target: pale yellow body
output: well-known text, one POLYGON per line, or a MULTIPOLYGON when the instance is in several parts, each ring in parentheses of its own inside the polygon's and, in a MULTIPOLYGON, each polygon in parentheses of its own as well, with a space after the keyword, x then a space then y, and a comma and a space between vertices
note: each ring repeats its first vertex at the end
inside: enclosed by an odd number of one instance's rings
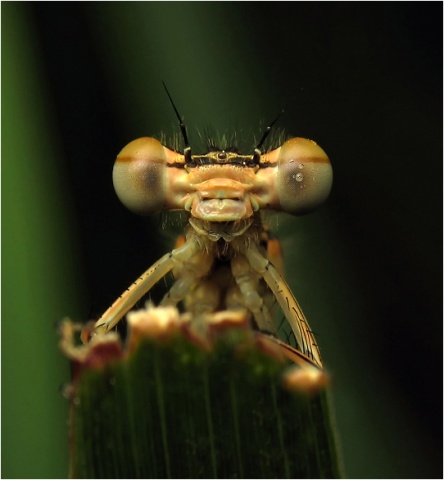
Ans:
POLYGON ((147 214, 163 210, 184 210, 190 213, 185 243, 164 256, 137 279, 97 321, 91 335, 103 334, 113 328, 144 294, 169 272, 173 272, 176 280, 161 302, 161 306, 177 306, 181 301, 196 323, 204 324, 209 315, 222 310, 244 310, 251 315, 252 328, 273 333, 277 330, 262 294, 264 280, 278 302, 296 338, 295 361, 303 367, 322 367, 321 357, 313 334, 297 301, 282 277, 268 259, 260 242, 264 229, 260 217, 260 210, 271 209, 296 214, 305 213, 324 201, 330 192, 332 181, 332 169, 326 153, 312 141, 299 138, 289 140, 277 149, 265 154, 244 155, 222 150, 186 157, 165 147, 154 138, 142 138, 128 144, 117 157, 113 174, 114 185, 118 196, 126 206, 137 213, 147 214))

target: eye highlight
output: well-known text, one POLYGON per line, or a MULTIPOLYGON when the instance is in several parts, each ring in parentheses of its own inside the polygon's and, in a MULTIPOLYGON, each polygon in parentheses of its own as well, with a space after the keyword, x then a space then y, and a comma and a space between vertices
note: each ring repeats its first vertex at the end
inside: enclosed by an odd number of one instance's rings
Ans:
POLYGON ((328 197, 332 186, 333 176, 331 165, 326 153, 313 141, 301 138, 293 138, 284 143, 281 148, 276 150, 278 154, 277 163, 277 172, 275 186, 281 210, 293 214, 304 214, 314 209, 328 197))

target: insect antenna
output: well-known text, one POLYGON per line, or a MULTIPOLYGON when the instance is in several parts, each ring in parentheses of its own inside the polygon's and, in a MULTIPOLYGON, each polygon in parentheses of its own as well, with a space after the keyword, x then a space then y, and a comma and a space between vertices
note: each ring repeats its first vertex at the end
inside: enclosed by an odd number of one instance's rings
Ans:
POLYGON ((273 126, 284 112, 284 108, 277 116, 269 125, 265 130, 259 142, 254 150, 254 153, 253 160, 258 163, 260 159, 262 152, 261 150, 264 143, 266 139, 270 133, 273 126))
POLYGON ((184 150, 184 154, 186 162, 189 163, 191 162, 191 148, 188 141, 188 135, 187 137, 186 127, 177 109, 167 88, 165 82, 162 81, 162 83, 170 101, 173 108, 179 121, 181 131, 185 146, 184 150))

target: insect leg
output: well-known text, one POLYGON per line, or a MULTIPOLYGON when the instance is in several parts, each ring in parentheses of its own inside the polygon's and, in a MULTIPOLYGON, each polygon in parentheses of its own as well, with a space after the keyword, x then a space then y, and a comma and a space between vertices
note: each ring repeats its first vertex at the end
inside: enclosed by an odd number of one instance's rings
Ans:
POLYGON ((259 251, 256 246, 252 244, 245 252, 245 254, 252 267, 261 274, 275 296, 287 319, 295 335, 299 349, 317 365, 321 367, 323 366, 318 346, 315 339, 312 331, 296 299, 285 281, 275 268, 259 251))
POLYGON ((187 241, 185 244, 162 257, 139 277, 107 310, 94 325, 92 332, 87 332, 82 335, 82 340, 87 341, 90 334, 104 334, 114 327, 120 320, 134 305, 140 298, 144 295, 162 278, 179 263, 187 261, 199 248, 197 242, 191 241, 187 241))
POLYGON ((208 279, 206 279, 199 282, 194 290, 188 294, 185 299, 185 310, 191 312, 193 317, 196 318, 215 312, 221 300, 221 289, 217 283, 208 279))
POLYGON ((252 312, 259 328, 266 331, 273 333, 275 332, 275 326, 268 309, 258 291, 258 277, 256 271, 252 269, 251 265, 245 256, 240 254, 231 260, 231 266, 233 275, 242 295, 245 307, 252 312))
POLYGON ((199 280, 206 276, 211 269, 214 259, 211 254, 204 251, 196 251, 178 266, 177 266, 176 270, 178 278, 177 279, 162 300, 160 304, 162 306, 176 306, 178 302, 182 301, 195 287, 199 280))

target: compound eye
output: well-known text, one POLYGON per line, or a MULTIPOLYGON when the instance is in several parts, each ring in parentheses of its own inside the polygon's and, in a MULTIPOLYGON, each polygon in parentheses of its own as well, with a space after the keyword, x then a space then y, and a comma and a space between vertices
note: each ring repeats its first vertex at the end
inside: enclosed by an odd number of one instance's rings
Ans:
POLYGON ((278 169, 276 181, 276 186, 280 204, 282 210, 292 214, 303 214, 312 210, 322 203, 328 196, 332 187, 333 174, 330 162, 325 152, 313 141, 301 138, 293 138, 284 143, 280 150, 278 160, 278 169))
POLYGON ((129 143, 118 155, 113 168, 113 184, 118 197, 125 206, 135 213, 143 215, 154 213, 161 210, 166 198, 168 188, 166 166, 167 162, 166 149, 159 141, 153 138, 143 137, 129 143))

